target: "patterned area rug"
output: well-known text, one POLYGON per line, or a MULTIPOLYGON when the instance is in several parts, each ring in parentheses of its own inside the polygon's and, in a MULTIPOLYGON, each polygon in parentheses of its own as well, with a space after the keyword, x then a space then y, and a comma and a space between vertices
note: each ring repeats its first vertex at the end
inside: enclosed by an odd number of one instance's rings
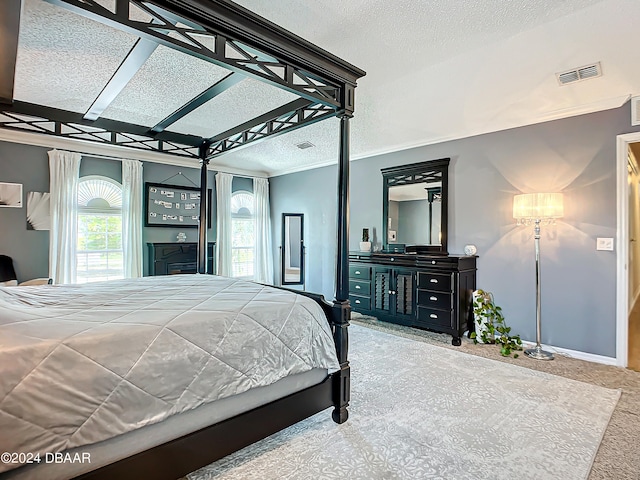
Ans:
POLYGON ((545 479, 586 479, 607 424, 619 398, 620 392, 474 356, 352 324, 351 332, 352 398, 349 421, 342 425, 334 425, 327 410, 189 475, 190 480, 223 479, 449 479, 462 480, 530 478, 545 479))

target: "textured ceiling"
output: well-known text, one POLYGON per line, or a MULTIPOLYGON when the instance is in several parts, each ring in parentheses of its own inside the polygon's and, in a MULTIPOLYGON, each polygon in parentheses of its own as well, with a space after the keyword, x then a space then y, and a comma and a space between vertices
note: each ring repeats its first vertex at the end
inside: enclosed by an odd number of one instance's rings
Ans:
POLYGON ((118 67, 123 58, 135 43, 136 37, 110 28, 83 18, 39 0, 27 0, 24 5, 21 21, 20 36, 15 78, 14 95, 15 99, 68 110, 85 112, 118 67))
MULTIPOLYGON (((103 113, 104 117, 131 123, 136 123, 141 125, 152 126, 169 115, 181 106, 230 73, 228 70, 160 45, 153 53, 127 85, 103 113), (186 75, 189 81, 184 81, 186 75)), ((198 133, 193 131, 185 133, 198 133)))
MULTIPOLYGON (((640 0, 376 0, 238 0, 240 4, 367 71, 356 89, 356 113, 352 122, 351 157, 356 158, 620 106, 629 95, 640 93, 640 63, 631 58, 631 48, 640 44, 640 30, 633 26, 640 17, 640 0), (559 87, 554 73, 598 61, 602 62, 603 77, 559 87)), ((84 112, 136 39, 36 0, 26 0, 21 32, 15 91, 17 99, 84 112)), ((150 125, 172 112, 180 103, 213 84, 227 71, 159 47, 122 93, 105 112, 105 117, 150 125)), ((338 149, 338 122, 334 118, 214 159, 215 165, 232 170, 237 167, 273 175, 336 162, 338 149), (317 146, 301 151, 295 144, 307 140, 317 146)), ((282 104, 294 97, 272 87, 254 88, 255 81, 245 80, 172 126, 170 130, 209 136, 282 104)))

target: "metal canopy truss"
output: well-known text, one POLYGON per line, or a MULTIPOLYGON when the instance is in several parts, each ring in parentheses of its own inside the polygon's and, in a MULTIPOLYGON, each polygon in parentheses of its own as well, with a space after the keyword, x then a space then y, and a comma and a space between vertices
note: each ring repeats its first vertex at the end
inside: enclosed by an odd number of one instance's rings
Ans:
POLYGON ((227 38, 220 33, 200 26, 188 20, 174 15, 148 1, 129 0, 129 9, 121 7, 114 12, 103 6, 96 0, 44 0, 49 3, 62 7, 82 16, 187 54, 274 85, 302 97, 339 108, 339 87, 330 84, 321 78, 304 71, 233 39, 227 38), (143 22, 132 19, 131 14, 142 11, 151 18, 151 22, 143 22))
POLYGON ((92 20, 133 35, 139 38, 86 112, 75 112, 13 100, 13 80, 18 43, 20 0, 0 0, 1 6, 0 38, 8 40, 0 44, 0 58, 14 59, 0 75, 0 127, 129 147, 207 160, 225 153, 333 116, 353 115, 355 83, 365 72, 238 5, 229 0, 111 0, 42 0, 92 20), (100 117, 156 50, 159 44, 229 70, 229 74, 178 108, 155 125, 144 126, 100 117), (294 94, 300 98, 210 138, 167 131, 170 126, 248 77, 294 94))
POLYGON ((0 3, 0 102, 9 102, 13 99, 15 71, 19 33, 21 5, 21 0, 3 0, 0 3))
POLYGON ((84 119, 82 114, 16 101, 10 106, 2 106, 0 113, 0 127, 10 129, 21 130, 73 139, 84 140, 133 148, 137 149, 167 153, 193 158, 200 158, 201 139, 195 136, 165 132, 151 136, 147 127, 141 126, 105 119, 99 119, 93 123, 84 119))
POLYGON ((234 149, 240 148, 256 142, 300 128, 336 115, 337 111, 324 105, 311 103, 304 99, 298 99, 242 125, 209 139, 210 145, 206 158, 213 158, 234 149))

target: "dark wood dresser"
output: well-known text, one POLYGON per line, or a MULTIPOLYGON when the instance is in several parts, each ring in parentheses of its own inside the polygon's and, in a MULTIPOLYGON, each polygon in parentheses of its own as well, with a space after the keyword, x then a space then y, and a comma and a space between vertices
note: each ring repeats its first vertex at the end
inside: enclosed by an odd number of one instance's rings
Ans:
MULTIPOLYGON (((148 248, 149 268, 148 276, 193 273, 197 273, 197 251, 198 247, 197 243, 186 242, 182 243, 173 242, 175 243, 147 243, 148 248)), ((207 268, 208 273, 213 274, 215 265, 214 256, 215 246, 215 242, 209 242, 207 256, 208 257, 207 268)))
POLYGON ((390 253, 349 252, 349 297, 352 309, 363 314, 374 316, 381 320, 453 335, 452 345, 461 345, 461 338, 465 331, 473 329, 472 294, 476 287, 476 256, 390 253))

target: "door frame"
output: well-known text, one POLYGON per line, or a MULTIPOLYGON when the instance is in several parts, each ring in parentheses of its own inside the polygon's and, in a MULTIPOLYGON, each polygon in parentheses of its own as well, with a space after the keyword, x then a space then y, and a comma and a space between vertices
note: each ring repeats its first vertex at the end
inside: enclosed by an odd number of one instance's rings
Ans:
POLYGON ((616 308, 616 365, 627 368, 628 358, 628 301, 629 297, 628 266, 629 218, 628 197, 629 193, 627 164, 629 144, 640 142, 640 132, 617 135, 616 185, 617 199, 616 261, 617 265, 616 308))

